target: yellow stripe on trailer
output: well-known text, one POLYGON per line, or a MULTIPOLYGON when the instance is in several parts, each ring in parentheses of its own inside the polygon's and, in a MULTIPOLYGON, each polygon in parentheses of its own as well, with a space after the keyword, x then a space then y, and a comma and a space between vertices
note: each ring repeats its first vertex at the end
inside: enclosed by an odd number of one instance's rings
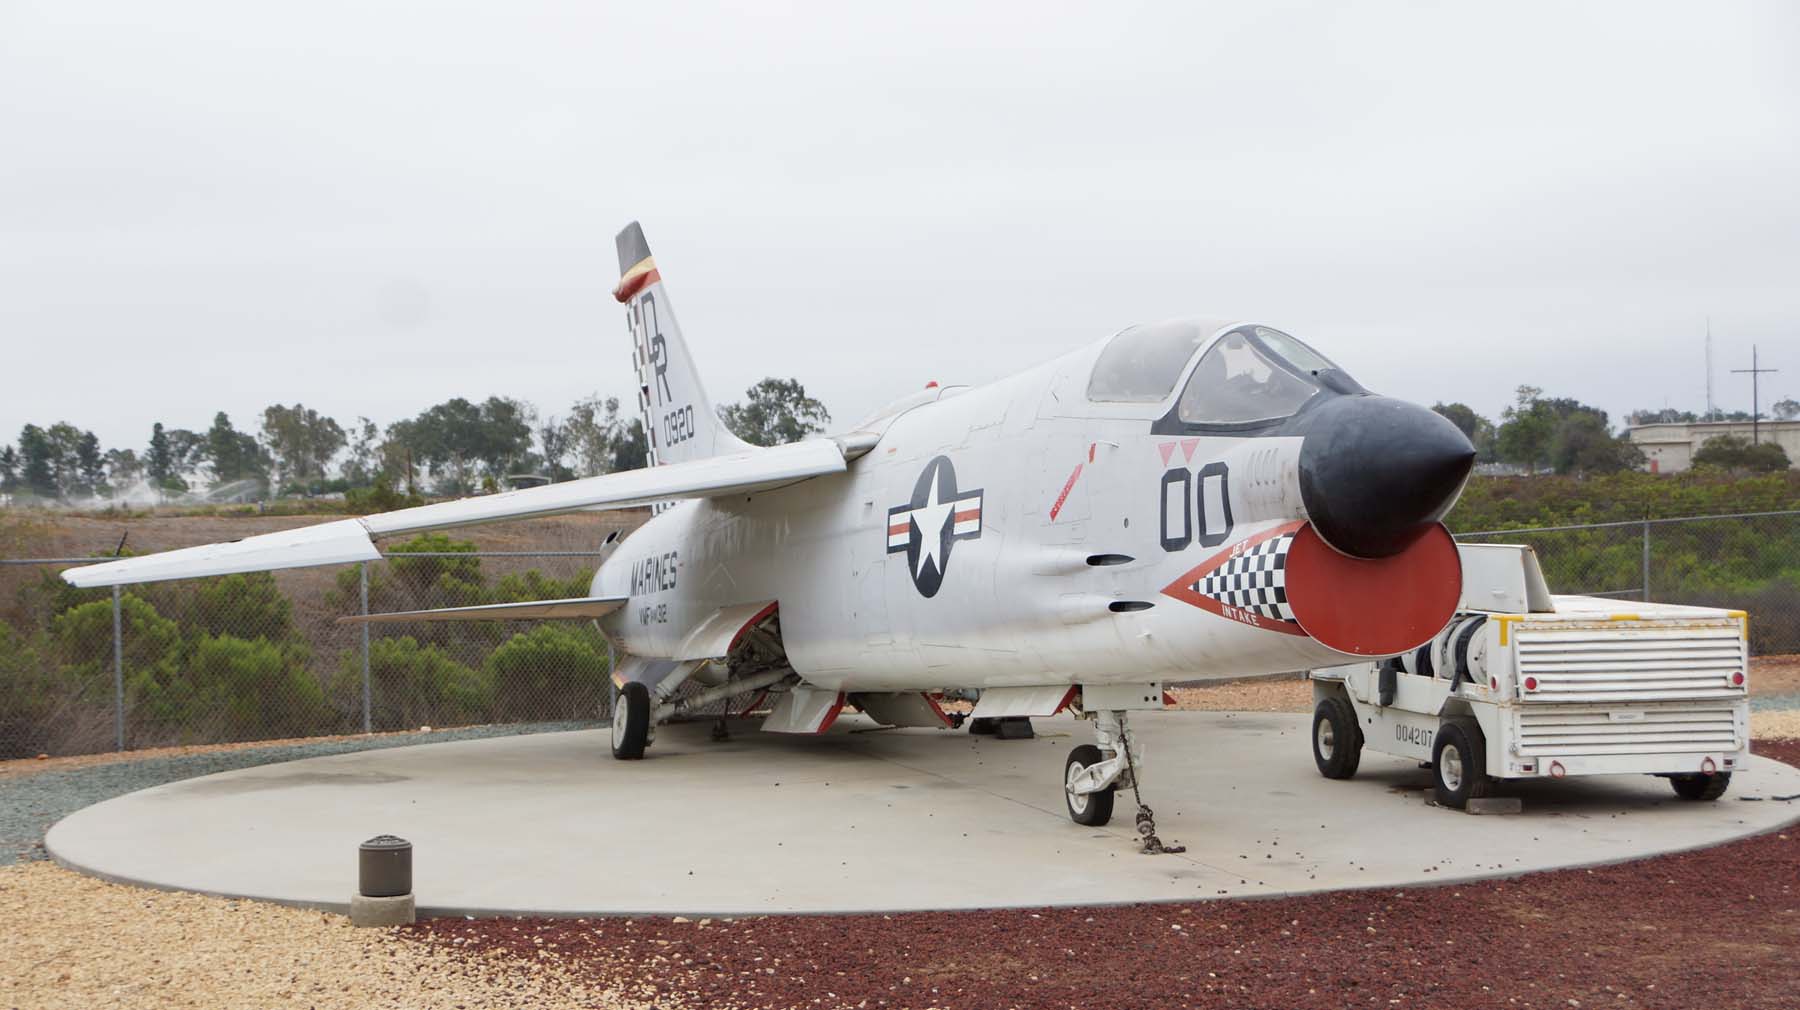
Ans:
POLYGON ((1742 610, 1731 610, 1726 613, 1729 618, 1737 619, 1740 624, 1740 633, 1741 637, 1744 641, 1748 641, 1748 621, 1747 612, 1742 610))

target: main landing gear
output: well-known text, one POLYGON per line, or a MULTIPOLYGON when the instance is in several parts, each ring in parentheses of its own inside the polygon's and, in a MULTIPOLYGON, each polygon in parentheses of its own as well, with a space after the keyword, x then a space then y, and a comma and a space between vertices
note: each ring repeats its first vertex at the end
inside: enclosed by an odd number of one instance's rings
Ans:
POLYGON ((1142 802, 1138 779, 1142 758, 1142 750, 1129 728, 1125 711, 1092 712, 1098 745, 1082 745, 1072 749, 1065 763, 1063 780, 1068 814, 1074 822, 1086 826, 1106 825, 1113 815, 1117 789, 1122 786, 1131 788, 1137 807, 1135 825, 1142 842, 1141 851, 1147 854, 1178 853, 1185 851, 1185 846, 1164 843, 1157 837, 1153 811, 1142 802))
POLYGON ((611 730, 611 744, 613 756, 618 759, 627 760, 641 759, 650 740, 651 704, 649 689, 643 683, 631 681, 619 688, 614 697, 611 730))

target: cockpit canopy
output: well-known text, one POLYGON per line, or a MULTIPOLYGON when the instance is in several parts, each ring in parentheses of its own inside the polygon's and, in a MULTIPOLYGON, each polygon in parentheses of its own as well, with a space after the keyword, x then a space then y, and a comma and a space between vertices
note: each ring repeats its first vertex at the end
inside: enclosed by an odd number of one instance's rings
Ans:
POLYGON ((1272 328, 1253 324, 1236 327, 1206 344, 1218 327, 1187 320, 1131 327, 1116 335, 1099 356, 1089 381, 1088 397, 1098 402, 1155 403, 1166 399, 1196 353, 1205 347, 1173 411, 1182 424, 1198 426, 1253 426, 1290 417, 1324 388, 1344 392, 1358 387, 1336 365, 1297 339, 1272 328))

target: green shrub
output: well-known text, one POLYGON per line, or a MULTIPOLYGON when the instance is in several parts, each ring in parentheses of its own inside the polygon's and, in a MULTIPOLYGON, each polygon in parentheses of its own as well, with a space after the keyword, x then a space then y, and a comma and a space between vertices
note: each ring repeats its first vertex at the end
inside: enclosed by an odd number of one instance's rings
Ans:
POLYGON ((188 635, 232 635, 243 638, 260 638, 276 641, 290 637, 294 631, 291 602, 278 588, 273 576, 266 571, 170 583, 153 589, 161 610, 175 618, 188 635))
MULTIPOLYGON (((473 557, 395 557, 389 563, 393 581, 414 600, 434 599, 432 606, 460 606, 478 604, 483 582, 480 560, 473 557)), ((472 542, 456 540, 443 533, 425 533, 394 547, 391 552, 398 554, 415 552, 472 554, 476 548, 472 542)))
POLYGON ((1653 474, 1635 471, 1585 478, 1569 476, 1495 477, 1473 476, 1447 522, 1451 530, 1459 532, 1750 512, 1800 509, 1800 470, 1738 477, 1709 467, 1676 474, 1653 474))
POLYGON ((485 664, 494 688, 494 718, 498 721, 528 721, 594 718, 610 683, 611 657, 603 636, 589 627, 543 624, 526 633, 516 634, 490 654, 485 664))
POLYGON ((0 759, 30 756, 50 749, 55 714, 71 695, 52 658, 49 637, 43 633, 23 634, 0 622, 0 759))
POLYGON ((340 729, 325 703, 321 686, 308 670, 309 650, 297 643, 203 634, 193 641, 180 676, 156 681, 128 671, 132 695, 134 727, 163 739, 208 739, 239 740, 315 734, 340 729))
MULTIPOLYGON (((490 677, 454 660, 440 647, 422 644, 410 636, 372 640, 369 660, 373 723, 376 729, 401 729, 422 726, 464 725, 487 720, 492 694, 490 677)), ((332 688, 341 708, 360 714, 362 701, 360 651, 345 650, 332 688)))
MULTIPOLYGON (((145 676, 155 679, 173 678, 180 665, 183 638, 177 622, 161 615, 150 603, 131 592, 121 598, 122 655, 126 677, 145 676)), ((78 680, 93 677, 110 670, 113 662, 113 611, 111 598, 80 604, 56 616, 51 633, 61 660, 78 680)))
POLYGON ((425 504, 425 498, 416 494, 407 494, 397 491, 390 482, 380 481, 370 486, 345 489, 345 504, 348 511, 360 515, 393 511, 425 504))
POLYGON ((487 603, 507 603, 587 597, 592 582, 593 570, 585 570, 565 579, 559 579, 534 568, 521 573, 512 573, 504 575, 488 594, 487 603))

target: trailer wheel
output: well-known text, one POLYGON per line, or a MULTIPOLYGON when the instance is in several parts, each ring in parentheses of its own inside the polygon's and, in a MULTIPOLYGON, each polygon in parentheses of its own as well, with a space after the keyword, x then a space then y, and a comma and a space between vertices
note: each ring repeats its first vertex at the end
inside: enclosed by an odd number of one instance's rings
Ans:
POLYGON ((1675 792, 1681 799, 1691 801, 1715 801, 1722 797, 1727 790, 1731 779, 1731 772, 1719 772, 1711 775, 1697 774, 1674 775, 1670 777, 1670 783, 1675 792))
POLYGON ((1108 823, 1113 812, 1117 786, 1109 786, 1104 790, 1083 794, 1075 794, 1070 787, 1081 771, 1105 759, 1097 746, 1089 744, 1075 747, 1069 753, 1065 767, 1065 799, 1069 815, 1074 822, 1086 826, 1101 826, 1108 823))
POLYGON ((1312 743, 1315 762, 1321 774, 1328 779, 1350 779, 1359 767, 1363 738, 1352 708, 1342 697, 1333 695, 1322 700, 1316 708, 1313 722, 1312 743))
POLYGON ((612 755, 619 760, 635 760, 643 757, 648 741, 650 717, 650 701, 648 688, 644 684, 633 681, 623 685, 615 696, 611 732, 612 755))
POLYGON ((1460 809, 1471 799, 1485 796, 1488 782, 1485 770, 1485 747, 1478 728, 1461 721, 1448 721, 1441 724, 1433 744, 1433 770, 1436 802, 1440 805, 1460 809))

